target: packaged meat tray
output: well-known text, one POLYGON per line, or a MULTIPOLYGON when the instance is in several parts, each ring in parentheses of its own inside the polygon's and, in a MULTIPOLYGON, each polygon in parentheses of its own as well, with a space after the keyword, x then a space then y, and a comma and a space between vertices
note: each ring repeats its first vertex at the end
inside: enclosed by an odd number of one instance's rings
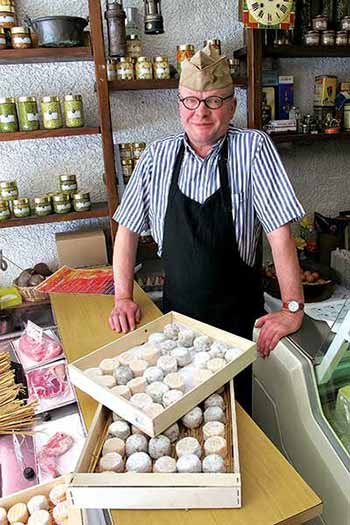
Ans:
POLYGON ((51 330, 43 330, 39 327, 30 321, 28 321, 26 328, 24 332, 19 339, 15 340, 13 344, 17 357, 19 361, 25 370, 28 370, 53 361, 63 357, 63 349, 55 333, 51 330))

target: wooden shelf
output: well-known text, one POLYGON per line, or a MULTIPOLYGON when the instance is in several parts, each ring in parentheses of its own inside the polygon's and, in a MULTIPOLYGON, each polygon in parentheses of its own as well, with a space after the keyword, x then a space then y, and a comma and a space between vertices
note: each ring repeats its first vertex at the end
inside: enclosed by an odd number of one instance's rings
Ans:
POLYGON ((93 61, 93 56, 90 47, 53 48, 37 48, 23 49, 12 49, 0 50, 0 64, 13 64, 36 63, 64 62, 83 61, 93 61))
POLYGON ((95 135, 100 133, 100 129, 93 127, 81 127, 79 128, 61 128, 53 130, 40 129, 36 131, 24 132, 21 131, 12 133, 0 133, 0 142, 12 141, 19 140, 29 140, 42 139, 62 137, 67 137, 85 135, 95 135))
POLYGON ((350 132, 339 132, 341 133, 333 134, 322 133, 316 134, 307 134, 289 133, 273 134, 269 134, 272 140, 275 144, 288 143, 301 143, 308 144, 323 141, 323 142, 332 141, 333 142, 338 140, 341 141, 350 141, 350 132))
MULTIPOLYGON (((171 89, 178 89, 179 83, 178 79, 171 79, 169 80, 140 80, 112 81, 108 82, 110 91, 142 90, 148 90, 171 89)), ((247 86, 247 78, 241 77, 232 79, 235 87, 246 88, 247 86)))
MULTIPOLYGON (((339 46, 331 47, 321 46, 317 47, 299 46, 282 46, 280 47, 263 47, 262 53, 264 57, 283 58, 310 58, 325 57, 323 58, 332 57, 350 57, 350 46, 343 47, 339 46)), ((235 58, 246 58, 247 54, 247 48, 242 48, 234 52, 235 58)))
POLYGON ((48 223, 72 221, 75 220, 87 219, 99 217, 108 217, 109 215, 107 203, 103 202, 98 203, 93 203, 91 211, 79 212, 72 212, 65 214, 52 214, 44 217, 34 216, 23 218, 13 218, 4 221, 0 221, 0 228, 6 228, 48 223))

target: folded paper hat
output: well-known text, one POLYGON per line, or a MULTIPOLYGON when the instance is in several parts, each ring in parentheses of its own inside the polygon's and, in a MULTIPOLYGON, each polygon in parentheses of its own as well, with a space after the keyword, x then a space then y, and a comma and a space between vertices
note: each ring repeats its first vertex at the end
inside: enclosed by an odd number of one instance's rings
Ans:
POLYGON ((182 64, 180 80, 179 85, 195 91, 206 91, 234 86, 233 84, 228 61, 226 56, 217 57, 217 53, 213 52, 212 48, 209 43, 206 47, 196 53, 190 60, 186 59, 182 64))

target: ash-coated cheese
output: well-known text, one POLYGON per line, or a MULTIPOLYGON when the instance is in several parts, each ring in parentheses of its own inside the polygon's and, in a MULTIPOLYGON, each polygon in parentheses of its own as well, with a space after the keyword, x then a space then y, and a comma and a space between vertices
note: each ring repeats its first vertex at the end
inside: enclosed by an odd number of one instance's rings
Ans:
POLYGON ((187 437, 180 439, 176 444, 176 453, 179 458, 182 456, 186 455, 190 455, 194 454, 200 458, 201 456, 201 451, 202 453, 201 447, 197 439, 193 437, 187 437))
POLYGON ((115 421, 109 426, 108 431, 108 432, 111 436, 121 438, 119 439, 125 440, 129 437, 130 433, 130 428, 129 424, 125 421, 115 421))
POLYGON ((226 343, 219 341, 214 341, 211 346, 210 349, 213 353, 216 353, 216 357, 223 357, 226 352, 229 348, 229 347, 226 343))
POLYGON ((194 386, 197 386, 206 381, 212 377, 213 373, 211 370, 205 369, 197 369, 194 374, 193 377, 193 382, 194 386))
POLYGON ((169 391, 169 387, 168 386, 161 382, 157 381, 152 383, 146 387, 146 393, 152 398, 153 402, 160 404, 162 403, 162 400, 165 393, 169 391))
POLYGON ((205 409, 212 406, 217 406, 223 409, 224 411, 225 407, 225 403, 223 398, 220 394, 216 393, 214 393, 205 400, 204 405, 205 409))
POLYGON ((144 435, 140 434, 132 434, 127 438, 125 446, 126 456, 128 457, 133 454, 137 452, 147 452, 148 450, 148 441, 146 437, 144 435))
POLYGON ((101 457, 99 463, 99 472, 107 472, 111 471, 120 473, 124 471, 124 464, 122 456, 116 452, 109 452, 101 457))
POLYGON ((127 472, 134 472, 145 473, 152 472, 152 463, 151 459, 147 453, 143 452, 137 452, 128 457, 126 464, 126 468, 127 472))
POLYGON ((120 365, 124 367, 128 367, 130 362, 135 359, 135 352, 131 350, 124 352, 118 356, 118 358, 120 365))
POLYGON ((226 416, 222 408, 215 406, 211 407, 209 407, 205 410, 204 415, 204 419, 205 423, 212 421, 219 421, 223 423, 226 423, 226 416))
POLYGON ((94 377, 94 381, 98 383, 100 385, 106 388, 110 389, 116 386, 116 380, 114 376, 110 375, 104 375, 100 376, 96 376, 94 377))
POLYGON ((207 364, 210 359, 210 357, 208 353, 206 352, 199 352, 194 355, 193 362, 194 366, 198 368, 206 368, 207 364))
POLYGON ((84 374, 90 378, 92 379, 96 377, 97 376, 102 376, 103 374, 102 370, 100 368, 94 367, 96 368, 89 368, 84 371, 84 374))
POLYGON ((57 525, 64 525, 66 524, 68 519, 69 509, 68 503, 69 502, 65 501, 60 503, 53 509, 53 517, 57 525))
POLYGON ((178 325, 175 323, 170 323, 165 326, 163 331, 166 336, 170 339, 174 340, 175 341, 177 340, 180 329, 178 325))
POLYGON ((103 446, 102 452, 102 456, 112 452, 116 452, 122 456, 124 456, 125 452, 125 442, 123 439, 116 437, 112 438, 108 438, 105 442, 103 446))
POLYGON ((113 375, 113 373, 114 369, 118 367, 120 364, 117 358, 105 358, 100 362, 99 367, 103 374, 106 375, 113 375))
POLYGON ((48 510, 49 506, 49 503, 47 498, 43 495, 37 495, 35 496, 34 496, 28 501, 27 506, 29 513, 32 514, 36 511, 41 510, 48 510))
POLYGON ((177 461, 177 471, 180 473, 197 473, 201 472, 202 468, 201 461, 197 455, 193 454, 188 454, 180 457, 177 461))
POLYGON ((204 445, 204 451, 206 456, 214 454, 217 454, 224 458, 226 457, 227 453, 227 444, 225 439, 221 436, 213 436, 205 440, 204 445))
POLYGON ((156 366, 151 366, 144 372, 143 376, 147 383, 150 384, 154 382, 159 382, 163 381, 164 377, 164 374, 162 370, 156 366))
POLYGON ((58 503, 67 499, 67 494, 68 486, 69 485, 61 483, 53 487, 49 493, 49 498, 51 502, 55 505, 59 504, 58 503))
POLYGON ((17 503, 10 508, 8 512, 7 518, 10 523, 18 522, 22 522, 26 523, 28 519, 29 515, 27 508, 27 506, 23 503, 17 503))
POLYGON ((167 340, 163 342, 158 345, 161 355, 165 355, 172 352, 177 346, 176 342, 170 339, 167 340))
POLYGON ((215 373, 221 369, 225 366, 226 366, 226 362, 224 359, 220 358, 212 358, 214 359, 210 359, 207 363, 207 369, 211 371, 213 373, 215 373))
POLYGON ((111 393, 112 393, 119 396, 129 400, 131 396, 132 395, 130 390, 127 385, 117 385, 111 389, 111 393))
POLYGON ((190 411, 182 418, 182 422, 187 428, 191 429, 198 428, 201 424, 203 420, 203 415, 202 411, 200 407, 195 407, 190 411))
POLYGON ((144 410, 149 407, 150 407, 153 402, 152 398, 147 394, 145 393, 135 393, 130 399, 130 403, 139 408, 142 410, 144 410))
POLYGON ((229 362, 235 359, 241 355, 242 355, 242 351, 240 349, 231 347, 233 348, 230 348, 226 351, 225 356, 224 355, 226 361, 229 362))
POLYGON ((218 454, 212 454, 205 457, 202 463, 202 469, 204 473, 225 473, 226 471, 225 461, 224 461, 223 457, 218 454))
POLYGON ((127 383, 127 387, 128 387, 133 397, 134 394, 144 393, 146 388, 147 384, 146 380, 142 377, 136 377, 131 380, 127 383))
POLYGON ((164 379, 164 383, 168 386, 170 390, 179 390, 184 393, 185 391, 185 383, 183 378, 180 374, 175 372, 176 373, 171 373, 166 375, 164 379))
MULTIPOLYGON (((29 517, 28 522, 24 521, 24 523, 28 523, 28 525, 52 525, 52 520, 51 516, 47 510, 40 510, 35 512, 29 517)), ((62 502, 58 504, 61 505, 66 502, 62 502)), ((56 525, 60 525, 59 521, 56 525)))
POLYGON ((192 360, 191 354, 188 348, 184 347, 176 347, 171 353, 171 354, 176 360, 179 367, 183 367, 190 364, 192 360))
POLYGON ((170 456, 165 456, 158 458, 154 463, 153 468, 153 472, 156 473, 173 473, 177 472, 176 460, 170 456))
POLYGON ((179 332, 178 337, 178 345, 181 346, 188 347, 192 347, 196 335, 192 330, 188 329, 184 329, 179 332))
POLYGON ((119 385, 126 385, 129 381, 133 379, 133 374, 131 370, 128 366, 120 366, 114 370, 114 378, 116 379, 116 383, 119 385))
POLYGON ((211 341, 210 337, 204 335, 202 336, 198 336, 194 339, 193 344, 194 350, 197 352, 205 352, 209 350, 211 346, 211 341))
POLYGON ((156 365, 158 360, 161 355, 161 353, 160 349, 155 347, 156 346, 150 346, 152 347, 147 347, 143 350, 142 355, 142 359, 148 363, 148 366, 154 366, 156 365))
POLYGON ((148 341, 149 343, 158 344, 165 341, 168 338, 166 334, 159 332, 160 333, 156 332, 149 336, 148 341))
POLYGON ((161 435, 151 438, 149 442, 149 454, 153 459, 157 459, 161 457, 170 455, 171 451, 171 446, 170 439, 164 435, 161 435))
POLYGON ((178 440, 180 434, 179 425, 176 423, 175 423, 172 425, 164 431, 163 430, 163 435, 164 435, 170 439, 170 441, 172 444, 178 440))
POLYGON ((157 417, 158 416, 164 411, 164 407, 160 404, 156 403, 153 403, 149 406, 148 406, 144 409, 146 414, 150 417, 153 418, 157 417))
POLYGON ((218 421, 210 421, 205 424, 202 429, 204 439, 207 439, 213 436, 220 436, 224 437, 225 435, 225 427, 223 423, 218 421))
POLYGON ((135 377, 142 377, 145 371, 148 367, 149 365, 147 361, 143 359, 135 359, 131 361, 130 360, 129 366, 135 377))
POLYGON ((163 396, 162 401, 163 405, 165 408, 171 405, 176 402, 183 397, 183 392, 179 390, 168 390, 163 396))
POLYGON ((170 373, 174 373, 177 372, 177 360, 173 357, 168 355, 164 355, 159 358, 157 362, 157 367, 158 367, 163 370, 164 374, 166 375, 170 373))

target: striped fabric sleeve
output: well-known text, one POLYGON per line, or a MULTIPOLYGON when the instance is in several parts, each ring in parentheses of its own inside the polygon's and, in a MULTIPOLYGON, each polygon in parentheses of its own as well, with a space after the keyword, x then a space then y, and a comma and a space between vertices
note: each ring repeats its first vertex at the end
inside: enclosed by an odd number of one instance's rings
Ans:
POLYGON ((290 222, 301 218, 305 213, 295 194, 279 155, 274 145, 269 137, 265 133, 259 132, 260 140, 253 160, 252 169, 253 201, 257 216, 263 227, 265 232, 268 233, 290 222))
POLYGON ((140 234, 145 230, 149 228, 149 213, 150 197, 149 192, 151 169, 152 171, 152 159, 151 150, 149 146, 143 153, 127 185, 120 204, 112 218, 121 225, 136 233, 140 234))

